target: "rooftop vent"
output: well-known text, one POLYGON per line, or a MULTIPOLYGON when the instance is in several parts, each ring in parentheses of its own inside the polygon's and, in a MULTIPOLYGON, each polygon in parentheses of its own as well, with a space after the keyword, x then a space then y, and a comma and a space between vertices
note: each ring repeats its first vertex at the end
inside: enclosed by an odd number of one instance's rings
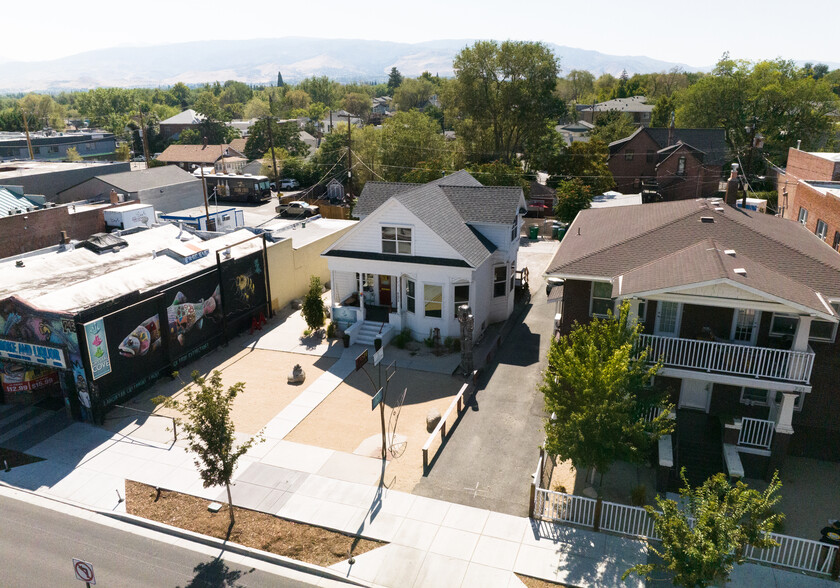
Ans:
POLYGON ((726 210, 722 207, 716 207, 713 209, 717 212, 721 212, 721 213, 725 211, 726 210))
POLYGON ((699 219, 704 223, 713 223, 715 222, 714 217, 708 216, 703 216, 699 219))
POLYGON ((747 273, 745 268, 736 268, 732 271, 737 274, 739 275, 746 276, 746 272, 747 273))
POLYGON ((127 247, 129 243, 120 237, 113 234, 101 233, 97 233, 81 243, 86 248, 97 253, 101 253, 111 251, 117 251, 122 248, 127 247))
POLYGON ((729 256, 734 257, 736 256, 736 251, 733 249, 727 249, 723 251, 725 252, 724 253, 729 256))

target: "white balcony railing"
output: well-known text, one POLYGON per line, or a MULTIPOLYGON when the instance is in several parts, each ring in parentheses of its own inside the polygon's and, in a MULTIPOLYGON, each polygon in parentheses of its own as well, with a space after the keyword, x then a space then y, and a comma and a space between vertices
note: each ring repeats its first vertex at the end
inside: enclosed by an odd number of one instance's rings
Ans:
POLYGON ((685 368, 727 374, 808 384, 810 380, 814 357, 813 351, 792 351, 699 340, 657 336, 642 334, 640 338, 640 345, 650 348, 649 358, 653 361, 662 357, 664 367, 685 368))
POLYGON ((751 447, 768 450, 771 448, 775 425, 774 421, 745 417, 741 419, 741 428, 739 434, 738 445, 751 447))

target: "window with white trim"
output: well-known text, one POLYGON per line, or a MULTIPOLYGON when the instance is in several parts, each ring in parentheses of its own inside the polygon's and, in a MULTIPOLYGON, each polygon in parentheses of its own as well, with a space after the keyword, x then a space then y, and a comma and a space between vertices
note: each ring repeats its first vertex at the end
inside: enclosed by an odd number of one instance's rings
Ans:
POLYGON ((519 237, 518 216, 516 219, 515 217, 511 230, 511 241, 516 241, 519 237))
POLYGON ((828 227, 826 223, 822 220, 818 219, 816 227, 815 233, 821 240, 825 240, 828 231, 828 227))
POLYGON ((608 312, 613 309, 612 286, 609 282, 592 282, 591 301, 590 315, 595 316, 607 316, 608 312))
POLYGON ((406 280, 406 308, 408 312, 415 313, 415 306, 416 302, 415 297, 415 282, 412 280, 406 280))
POLYGON ((808 210, 801 206, 798 215, 798 223, 799 221, 803 225, 807 223, 808 214, 808 210))
POLYGON ((507 267, 503 265, 494 267, 494 284, 493 297, 501 297, 506 295, 507 272, 507 267))
POLYGON ((458 316, 458 310, 461 305, 469 305, 469 283, 464 285, 455 285, 453 290, 454 306, 454 315, 456 319, 458 316))
POLYGON ((387 253, 408 255, 412 255, 412 228, 403 227, 384 226, 381 228, 382 244, 382 252, 387 253))
POLYGON ((768 406, 768 401, 769 391, 765 389, 761 389, 748 387, 742 387, 740 399, 740 403, 750 406, 768 406))
POLYGON ((760 313, 754 309, 736 309, 734 314, 731 337, 733 341, 741 343, 754 344, 758 329, 758 325, 760 313))
POLYGON ((795 334, 799 318, 793 315, 785 314, 778 314, 774 313, 771 321, 770 334, 772 336, 792 336, 795 334))
POLYGON ((432 284, 424 284, 424 317, 441 318, 442 316, 442 302, 443 286, 432 284))
POLYGON ((624 156, 625 160, 628 161, 632 161, 634 158, 635 153, 633 149, 629 149, 625 151, 624 156))
POLYGON ((509 280, 510 284, 509 285, 509 289, 512 293, 515 287, 515 283, 516 267, 515 263, 511 263, 510 269, 509 280))
POLYGON ((682 156, 678 158, 678 164, 676 174, 681 176, 686 174, 686 157, 682 156))
MULTIPOLYGON (((815 319, 812 319, 809 334, 809 340, 832 342, 835 340, 838 324, 833 322, 815 319)), ((840 313, 840 302, 832 302, 831 305, 836 313, 840 313)))

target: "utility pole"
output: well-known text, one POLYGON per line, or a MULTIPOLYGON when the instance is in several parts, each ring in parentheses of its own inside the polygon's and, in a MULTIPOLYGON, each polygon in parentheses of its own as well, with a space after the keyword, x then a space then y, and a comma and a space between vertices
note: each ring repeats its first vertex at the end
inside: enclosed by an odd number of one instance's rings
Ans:
POLYGON ((267 119, 267 127, 269 139, 271 156, 272 156, 272 162, 275 182, 279 182, 274 144, 272 127, 273 117, 273 108, 272 95, 269 90, 268 98, 269 96, 269 115, 267 119))
MULTIPOLYGON (((207 225, 209 231, 210 222, 209 209, 206 180, 204 173, 204 166, 200 162, 201 175, 205 208, 207 225)), ((206 136, 204 137, 204 142, 206 146, 207 140, 206 136)))
POLYGON ((147 169, 150 168, 150 160, 147 134, 142 111, 142 107, 138 106, 139 115, 140 119, 140 125, 141 141, 144 152, 144 157, 147 165, 147 169))
POLYGON ((27 112, 23 109, 21 110, 25 133, 30 159, 33 160, 35 159, 31 142, 27 118, 27 112))
POLYGON ((347 157, 348 155, 347 164, 347 195, 350 196, 350 188, 351 176, 352 162, 351 139, 351 123, 350 119, 351 117, 350 113, 341 116, 347 116, 347 157))

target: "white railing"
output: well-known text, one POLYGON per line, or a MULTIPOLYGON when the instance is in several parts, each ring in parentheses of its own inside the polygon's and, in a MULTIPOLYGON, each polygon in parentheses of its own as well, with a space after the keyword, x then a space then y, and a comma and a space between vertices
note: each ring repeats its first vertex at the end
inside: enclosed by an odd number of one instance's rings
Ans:
POLYGON ((561 493, 537 488, 535 495, 534 518, 546 519, 558 522, 574 524, 593 528, 596 503, 596 500, 585 497, 561 493))
MULTIPOLYGON (((534 518, 587 527, 637 537, 658 540, 653 520, 644 508, 603 501, 598 509, 598 500, 537 488, 534 497, 534 518)), ((818 574, 830 574, 835 560, 838 556, 838 547, 816 541, 774 533, 770 536, 779 546, 762 549, 748 546, 744 554, 746 560, 771 565, 785 567, 818 574)), ((689 524, 693 526, 694 520, 689 517, 689 524)))
POLYGON ((664 366, 702 370, 751 377, 790 381, 800 383, 809 383, 814 357, 813 351, 792 351, 691 339, 666 337, 642 334, 640 338, 640 345, 650 349, 649 358, 652 362, 662 357, 664 366))
POLYGON ((821 542, 778 534, 771 534, 771 537, 780 545, 760 550, 749 545, 744 553, 747 559, 768 564, 782 566, 810 572, 826 574, 830 573, 834 560, 837 556, 838 548, 821 542))
POLYGON ((773 421, 745 417, 741 419, 741 428, 739 434, 738 445, 749 446, 769 450, 771 446, 774 432, 775 424, 773 421))
POLYGON ((658 406, 651 407, 645 412, 644 417, 646 422, 651 422, 660 416, 663 411, 663 408, 658 406))
POLYGON ((628 535, 659 539, 654 530, 654 521, 644 508, 630 506, 609 502, 602 502, 602 507, 600 523, 600 529, 628 535))

